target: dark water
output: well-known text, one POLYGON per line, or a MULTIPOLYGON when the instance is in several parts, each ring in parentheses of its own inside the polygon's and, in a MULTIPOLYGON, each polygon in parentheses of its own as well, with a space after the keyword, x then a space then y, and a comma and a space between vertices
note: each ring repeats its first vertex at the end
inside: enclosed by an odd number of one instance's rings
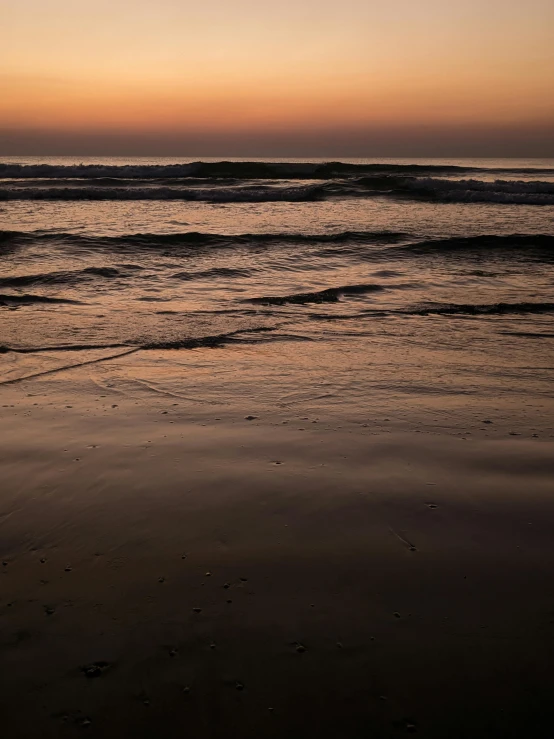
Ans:
POLYGON ((337 372, 342 386, 364 384, 364 363, 388 354, 397 358, 387 366, 387 382, 401 381, 408 365, 426 364, 413 357, 439 351, 426 387, 437 388, 445 351, 449 353, 448 372, 465 376, 466 393, 472 371, 494 383, 505 366, 510 378, 527 373, 527 385, 546 393, 554 348, 554 160, 367 161, 329 162, 175 162, 171 160, 11 160, 0 163, 0 341, 3 367, 10 372, 23 355, 104 348, 181 349, 213 346, 252 351, 273 344, 272 369, 286 356, 304 357, 293 372, 316 372, 325 366, 328 379, 337 372), (350 353, 358 357, 345 374, 341 358, 350 353))

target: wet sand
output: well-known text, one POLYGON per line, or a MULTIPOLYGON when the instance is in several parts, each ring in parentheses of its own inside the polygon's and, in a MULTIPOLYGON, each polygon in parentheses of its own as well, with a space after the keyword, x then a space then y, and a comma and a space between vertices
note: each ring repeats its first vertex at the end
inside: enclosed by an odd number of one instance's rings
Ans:
POLYGON ((408 733, 437 738, 550 737, 553 724, 554 590, 551 583, 554 561, 554 443, 550 433, 514 437, 514 426, 481 423, 472 435, 400 429, 387 432, 385 421, 337 424, 334 418, 270 414, 236 398, 231 407, 198 406, 194 413, 170 396, 138 400, 79 385, 81 369, 1 388, 0 533, 0 710, 2 735, 14 739, 82 736, 110 737, 401 737, 408 733))

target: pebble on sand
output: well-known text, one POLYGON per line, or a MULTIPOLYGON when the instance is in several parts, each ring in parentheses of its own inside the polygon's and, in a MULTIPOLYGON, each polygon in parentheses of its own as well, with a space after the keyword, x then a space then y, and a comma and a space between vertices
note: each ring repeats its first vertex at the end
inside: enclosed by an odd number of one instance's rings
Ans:
POLYGON ((80 668, 86 678, 93 678, 100 677, 110 666, 109 662, 102 661, 91 663, 80 668))
POLYGON ((257 416, 249 415, 245 417, 245 420, 251 421, 256 419, 258 418, 257 416))

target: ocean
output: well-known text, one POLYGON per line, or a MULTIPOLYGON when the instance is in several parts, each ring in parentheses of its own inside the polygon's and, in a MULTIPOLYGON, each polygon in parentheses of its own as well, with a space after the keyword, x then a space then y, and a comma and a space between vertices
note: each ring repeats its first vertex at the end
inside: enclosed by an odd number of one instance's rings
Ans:
POLYGON ((470 160, 230 161, 14 158, 0 162, 0 710, 5 737, 55 739, 85 732, 102 739, 174 739, 184 733, 212 739, 392 738, 414 734, 429 739, 536 739, 552 734, 554 478, 554 160, 470 160))
POLYGON ((249 397, 255 407, 294 407, 363 418, 399 398, 404 418, 414 406, 427 409, 430 423, 445 423, 468 407, 492 407, 501 396, 518 426, 532 423, 551 387, 554 328, 554 160, 311 160, 291 162, 280 160, 94 159, 11 157, 0 162, 0 347, 0 377, 6 382, 89 362, 127 390, 156 378, 156 391, 192 395, 200 403, 229 403, 236 394, 249 397), (134 353, 133 372, 116 356, 134 353), (205 368, 188 387, 191 365, 205 368))

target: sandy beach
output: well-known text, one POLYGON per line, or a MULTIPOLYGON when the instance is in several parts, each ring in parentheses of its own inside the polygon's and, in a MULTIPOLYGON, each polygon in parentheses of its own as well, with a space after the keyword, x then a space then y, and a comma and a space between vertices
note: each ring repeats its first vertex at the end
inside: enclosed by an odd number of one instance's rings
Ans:
MULTIPOLYGON (((84 367, 1 386, 1 436, 0 705, 3 735, 15 739, 88 735, 102 737, 399 737, 411 732, 426 737, 547 737, 552 710, 554 516, 552 428, 514 436, 514 426, 488 418, 461 429, 423 429, 413 422, 390 430, 383 416, 351 420, 262 409, 237 397, 228 407, 196 403, 169 394, 132 394, 99 382, 92 372, 84 367)), ((199 362, 210 350, 194 350, 199 362)))

